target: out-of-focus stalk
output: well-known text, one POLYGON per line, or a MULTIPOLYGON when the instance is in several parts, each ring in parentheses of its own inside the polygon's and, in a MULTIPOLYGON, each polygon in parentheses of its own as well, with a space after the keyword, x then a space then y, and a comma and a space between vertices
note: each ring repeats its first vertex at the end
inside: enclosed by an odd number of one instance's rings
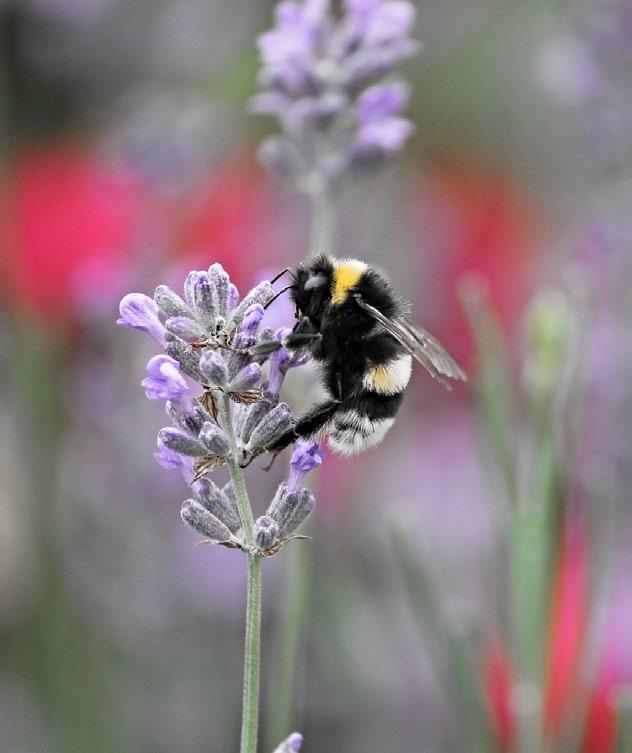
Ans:
POLYGON ((557 438, 560 431, 557 405, 571 338, 573 317, 567 295, 562 290, 545 290, 535 297, 527 315, 527 346, 524 358, 523 379, 531 419, 521 488, 511 527, 511 580, 514 650, 519 682, 525 701, 523 708, 518 705, 518 736, 520 753, 527 753, 539 749, 541 732, 540 711, 543 698, 544 672, 544 647, 546 643, 552 593, 549 575, 559 543, 561 526, 559 504, 562 494, 561 481, 565 475, 561 470, 557 438))
POLYGON ((470 274, 459 286, 459 294, 475 340, 479 357, 479 376, 476 384, 482 408, 486 440, 491 444, 497 469, 503 481, 505 494, 511 503, 515 503, 517 491, 516 464, 515 460, 516 438, 514 434, 517 412, 515 395, 512 388, 513 380, 499 323, 489 301, 485 280, 470 274))
POLYGON ((618 690, 616 701, 617 713, 617 738, 616 753, 632 753, 632 686, 627 686, 618 690))
MULTIPOLYGON (((301 630, 305 615, 308 600, 309 580, 309 555, 307 547, 292 547, 288 552, 286 563, 285 601, 283 610, 279 641, 279 655, 277 661, 277 675, 269 728, 268 741, 272 744, 287 735, 290 729, 295 690, 297 665, 301 642, 301 630)), ((333 254, 336 212, 331 192, 325 189, 311 196, 311 211, 309 255, 313 257, 321 253, 333 254)))
POLYGON ((310 250, 310 258, 322 253, 329 254, 334 254, 336 214, 331 191, 325 189, 311 196, 310 250))
POLYGON ((455 707, 459 709, 458 721, 463 743, 471 753, 487 753, 493 747, 480 685, 467 642, 467 634, 454 621, 444 614, 441 606, 442 600, 437 593, 437 586, 430 570, 419 556, 413 556, 411 551, 410 526, 394 519, 391 526, 391 538, 396 559, 401 570, 404 582, 416 620, 423 634, 431 636, 436 646, 436 656, 441 656, 447 666, 439 668, 448 698, 452 698, 454 688, 458 699, 455 707))

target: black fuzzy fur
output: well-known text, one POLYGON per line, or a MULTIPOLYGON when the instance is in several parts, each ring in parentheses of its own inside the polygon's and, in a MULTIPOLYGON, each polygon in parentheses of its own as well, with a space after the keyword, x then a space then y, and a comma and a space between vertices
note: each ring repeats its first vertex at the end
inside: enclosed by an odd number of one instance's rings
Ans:
POLYGON ((402 401, 403 394, 385 395, 365 390, 362 381, 368 370, 406 353, 405 349, 372 318, 356 301, 353 294, 360 294, 362 298, 389 318, 405 312, 405 305, 385 278, 373 268, 368 267, 342 304, 331 305, 334 282, 334 265, 329 257, 319 256, 306 265, 302 265, 295 272, 295 285, 292 296, 301 320, 298 326, 303 331, 318 331, 322 336, 310 346, 311 355, 321 366, 323 384, 331 399, 314 407, 269 449, 273 451, 281 450, 297 438, 314 436, 329 424, 335 415, 351 409, 373 420, 394 417, 402 401), (306 291, 305 282, 315 275, 321 275, 325 281, 322 285, 306 291))

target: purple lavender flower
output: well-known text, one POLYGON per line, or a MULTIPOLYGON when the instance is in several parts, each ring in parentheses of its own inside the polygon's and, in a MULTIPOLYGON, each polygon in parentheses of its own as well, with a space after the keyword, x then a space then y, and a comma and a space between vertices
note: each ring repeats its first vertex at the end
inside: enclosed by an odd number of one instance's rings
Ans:
POLYGON ((261 144, 259 155, 262 162, 281 177, 291 179, 299 190, 312 195, 337 186, 344 174, 376 162, 400 150, 413 130, 412 124, 399 116, 408 101, 408 90, 403 82, 387 79, 399 61, 418 51, 418 44, 409 37, 415 18, 415 7, 409 0, 345 0, 341 14, 335 13, 329 0, 285 1, 277 4, 274 28, 259 37, 258 44, 261 59, 260 92, 251 101, 251 110, 277 118, 283 135, 270 137, 261 144))
POLYGON ((119 307, 120 317, 116 322, 121 326, 145 332, 155 339, 162 348, 165 344, 165 329, 158 316, 158 306, 153 300, 144 294, 136 293, 129 293, 122 299, 119 307))
POLYGON ((154 453, 154 457, 159 464, 164 468, 168 470, 183 470, 184 466, 184 460, 182 455, 170 449, 159 440, 157 442, 159 450, 154 453))
POLYGON ((250 363, 240 370, 232 380, 228 386, 228 391, 238 393, 247 391, 255 387, 261 378, 262 371, 261 366, 257 363, 250 363))
POLYGON ((188 389, 187 384, 180 372, 180 365, 176 360, 165 355, 156 355, 150 359, 147 365, 148 376, 141 381, 141 385, 145 391, 147 398, 152 400, 159 399, 168 400, 178 403, 188 389))
POLYGON ((287 482, 287 488, 290 493, 300 492, 304 485, 307 474, 321 464, 324 457, 324 452, 316 442, 300 439, 295 442, 290 464, 291 469, 287 482))
POLYGON ((279 515, 262 516, 255 525, 244 525, 232 488, 219 489, 205 476, 230 458, 238 463, 258 455, 292 427, 294 419, 289 406, 277 400, 285 372, 305 361, 279 346, 290 330, 260 330, 266 305, 273 295, 271 284, 267 279, 257 285, 240 300, 239 294, 220 264, 214 264, 206 271, 192 271, 186 279, 182 296, 163 285, 157 286, 153 300, 141 294, 130 294, 121 301, 121 324, 150 333, 166 352, 152 356, 147 365, 147 375, 141 383, 149 399, 165 401, 166 412, 174 425, 162 428, 158 434, 157 462, 166 469, 179 470, 193 491, 194 498, 183 503, 182 518, 186 523, 216 542, 238 546, 251 553, 257 549, 268 554, 275 543, 284 541, 310 513, 314 505, 313 493, 303 487, 306 474, 320 463, 322 456, 314 443, 300 442, 294 452, 288 484, 283 484, 270 509, 280 509, 279 515), (195 400, 184 374, 198 384, 200 392, 195 400), (264 369, 269 360, 267 381, 273 388, 254 389, 265 377, 264 369))
MULTIPOLYGON (((296 351, 292 352, 283 347, 270 355, 270 363, 268 379, 268 392, 272 395, 277 395, 280 393, 287 371, 291 368, 303 365, 309 360, 309 356, 296 351)), ((289 328, 284 327, 277 330, 274 338, 280 342, 292 332, 289 328)))

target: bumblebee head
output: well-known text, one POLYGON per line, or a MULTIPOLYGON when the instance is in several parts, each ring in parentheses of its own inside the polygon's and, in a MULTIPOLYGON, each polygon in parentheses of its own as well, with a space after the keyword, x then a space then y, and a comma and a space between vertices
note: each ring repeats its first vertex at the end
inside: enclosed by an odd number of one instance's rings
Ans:
POLYGON ((292 297, 300 315, 308 318, 315 326, 319 326, 324 309, 331 303, 334 275, 334 265, 328 257, 319 256, 306 265, 299 266, 295 272, 295 283, 292 290, 292 297))

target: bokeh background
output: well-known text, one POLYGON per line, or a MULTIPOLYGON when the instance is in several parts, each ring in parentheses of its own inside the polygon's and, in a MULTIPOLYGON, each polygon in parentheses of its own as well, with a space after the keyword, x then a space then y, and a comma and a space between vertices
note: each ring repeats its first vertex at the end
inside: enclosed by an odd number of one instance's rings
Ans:
MULTIPOLYGON (((417 371, 397 424, 381 447, 351 461, 328 457, 317 475, 318 506, 309 549, 307 604, 301 630, 292 724, 306 735, 305 751, 464 751, 462 695, 454 691, 435 639, 465 635, 470 673, 491 732, 482 750, 614 751, 622 738, 625 684, 632 681, 631 495, 632 491, 632 362, 631 319, 632 249, 632 8, 628 0, 425 0, 418 2, 417 34, 424 51, 404 67, 414 91, 409 113, 417 129, 403 156, 376 177, 358 181, 341 195, 338 256, 356 256, 381 266, 413 304, 417 319, 446 343, 474 376, 471 387, 448 394, 417 371), (510 423, 513 436, 530 435, 530 300, 546 286, 568 297, 579 358, 563 357, 582 378, 571 382, 570 435, 578 447, 559 502, 541 651, 547 662, 541 702, 546 746, 516 744, 516 716, 529 707, 528 688, 514 682, 504 634, 505 572, 499 561, 506 507, 480 428, 506 378, 525 399, 510 423), (484 355, 464 313, 463 296, 477 319, 482 298, 490 304, 508 366, 484 381, 484 355), (409 554, 432 587, 433 608, 406 574, 392 534, 395 516, 409 554), (439 626, 423 621, 437 609, 439 626)), ((0 750, 7 753, 196 753, 235 750, 239 730, 245 563, 234 551, 195 546, 196 537, 179 522, 182 480, 154 463, 155 433, 165 419, 138 387, 151 346, 115 324, 119 298, 130 289, 150 293, 160 281, 179 288, 186 272, 219 260, 241 287, 306 257, 309 210, 304 201, 268 178, 256 162, 256 145, 272 124, 246 112, 256 81, 255 36, 271 24, 273 5, 265 0, 1 0, 0 5, 0 276, 0 750)), ((274 704, 290 558, 284 553, 264 565, 263 728, 274 704)), ((255 505, 264 506, 284 469, 250 473, 255 505)), ((311 385, 290 374, 288 400, 299 410, 311 385)))

